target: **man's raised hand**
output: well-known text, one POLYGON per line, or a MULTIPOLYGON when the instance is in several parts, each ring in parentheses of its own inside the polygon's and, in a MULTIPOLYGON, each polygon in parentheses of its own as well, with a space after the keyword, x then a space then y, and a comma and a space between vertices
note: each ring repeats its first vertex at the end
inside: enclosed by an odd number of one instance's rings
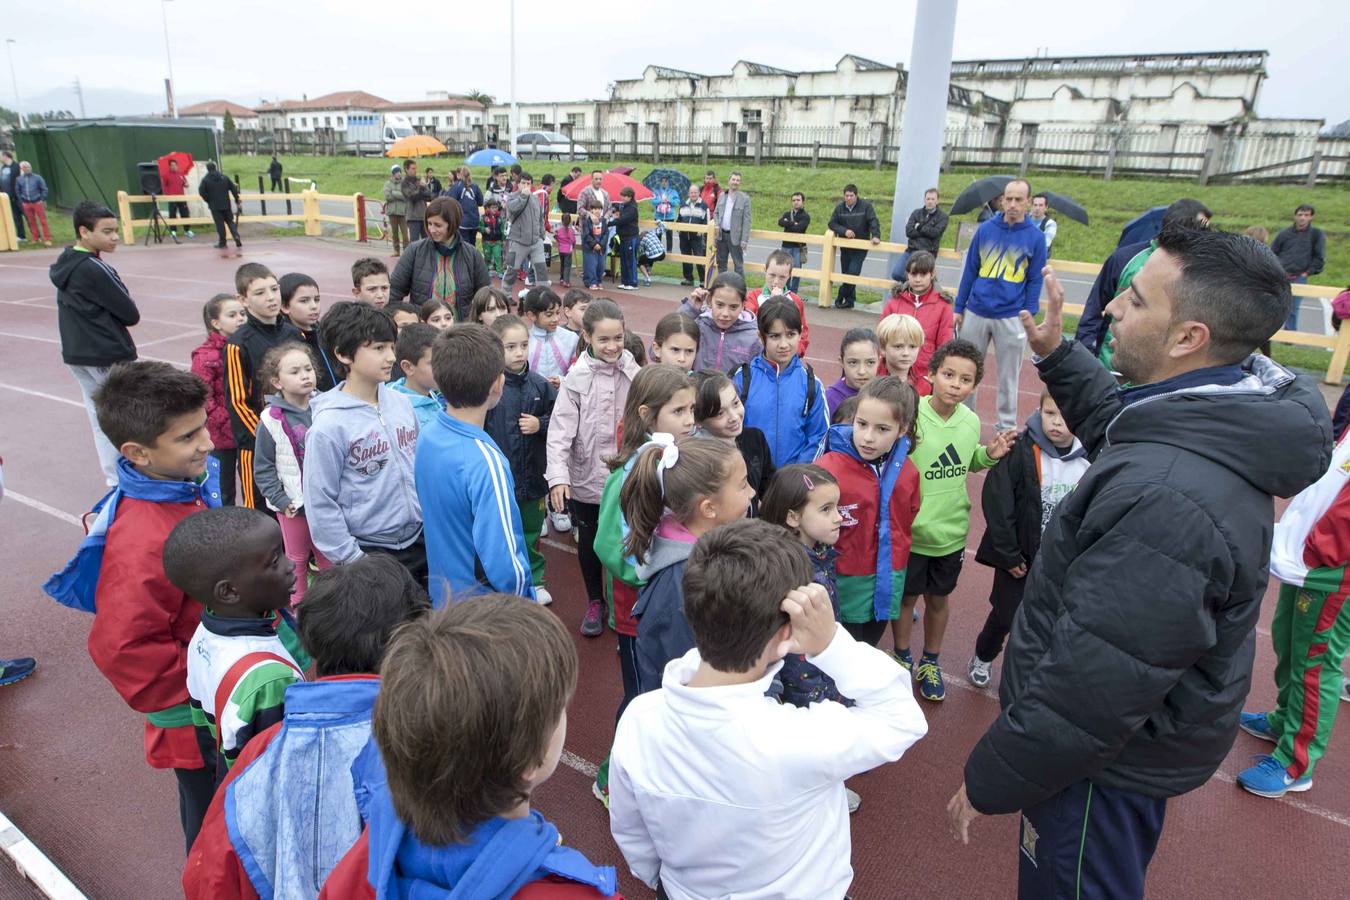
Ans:
POLYGON ((1043 269, 1045 300, 1044 308, 1045 314, 1044 319, 1040 326, 1036 324, 1034 318, 1028 311, 1024 310, 1018 315, 1027 335, 1028 343, 1034 353, 1041 357, 1049 356, 1062 342, 1062 313, 1064 301, 1064 291, 1056 276, 1052 267, 1047 266, 1043 269))

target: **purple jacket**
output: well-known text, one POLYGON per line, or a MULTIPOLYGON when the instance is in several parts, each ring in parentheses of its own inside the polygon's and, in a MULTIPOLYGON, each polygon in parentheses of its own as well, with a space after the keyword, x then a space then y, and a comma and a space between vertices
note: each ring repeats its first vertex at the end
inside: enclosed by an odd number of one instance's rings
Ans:
POLYGON ((706 369, 726 373, 738 366, 753 359, 762 352, 755 316, 743 310, 738 318, 727 331, 723 332, 714 322, 709 310, 698 313, 686 297, 678 310, 683 314, 694 319, 700 331, 700 341, 694 364, 694 372, 706 369))
POLYGON ((842 377, 826 389, 825 394, 828 411, 831 417, 836 409, 846 400, 856 395, 858 391, 847 384, 846 380, 842 377))

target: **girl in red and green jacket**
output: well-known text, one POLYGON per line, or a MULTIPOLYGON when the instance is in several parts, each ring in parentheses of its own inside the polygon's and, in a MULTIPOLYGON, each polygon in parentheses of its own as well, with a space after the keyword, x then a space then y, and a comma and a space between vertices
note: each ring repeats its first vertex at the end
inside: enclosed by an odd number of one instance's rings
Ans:
POLYGON ((914 445, 918 397, 912 387, 895 376, 883 376, 868 383, 859 394, 859 405, 852 424, 832 426, 828 436, 827 451, 816 463, 837 478, 840 490, 839 511, 844 517, 838 542, 837 579, 841 623, 855 639, 875 645, 899 611, 909 557, 912 524, 920 506, 919 472, 908 456, 914 445))
MULTIPOLYGON (((616 723, 629 702, 639 693, 635 651, 637 624, 632 614, 641 582, 636 573, 634 559, 623 551, 628 531, 619 503, 620 492, 637 453, 653 433, 664 433, 679 437, 690 434, 694 427, 694 389, 688 374, 674 364, 653 364, 642 369, 633 380, 626 400, 617 454, 607 462, 612 470, 605 483, 600 504, 595 549, 604 569, 605 599, 609 608, 609 625, 617 633, 624 694, 616 714, 616 723)), ((608 756, 598 771, 595 791, 602 799, 607 798, 608 756)))

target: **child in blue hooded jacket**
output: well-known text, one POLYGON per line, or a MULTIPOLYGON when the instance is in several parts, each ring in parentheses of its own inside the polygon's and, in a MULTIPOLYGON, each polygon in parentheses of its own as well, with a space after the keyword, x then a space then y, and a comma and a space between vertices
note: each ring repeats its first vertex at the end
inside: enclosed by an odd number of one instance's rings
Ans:
POLYGON ((745 402, 745 424, 763 432, 769 444, 772 461, 775 467, 811 462, 821 453, 828 426, 824 388, 811 366, 800 359, 797 352, 802 325, 801 313, 789 298, 775 296, 760 307, 757 322, 763 353, 733 371, 730 378, 745 402))

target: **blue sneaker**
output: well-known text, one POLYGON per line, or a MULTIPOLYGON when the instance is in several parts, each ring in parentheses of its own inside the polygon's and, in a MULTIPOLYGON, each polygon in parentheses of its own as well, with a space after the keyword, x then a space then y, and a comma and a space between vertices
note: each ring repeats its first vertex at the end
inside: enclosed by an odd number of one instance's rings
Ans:
POLYGON ((14 659, 0 659, 0 686, 10 685, 19 682, 32 674, 36 666, 36 660, 32 658, 16 658, 14 659))
POLYGON ((913 668, 913 664, 911 654, 907 648, 903 650, 893 650, 891 653, 892 658, 907 671, 912 672, 913 668))
POLYGON ((1284 766, 1271 755, 1257 756, 1257 764, 1240 773, 1236 780, 1243 789, 1258 796, 1269 798, 1281 798, 1288 792, 1301 792, 1309 790, 1312 786, 1311 776, 1305 775, 1296 780, 1291 777, 1284 766))
POLYGON ((1245 711, 1241 713, 1239 727, 1245 732, 1254 736, 1274 743, 1278 743, 1279 736, 1274 733, 1270 726, 1268 717, 1266 713, 1254 713, 1245 711))
POLYGON ((931 702, 941 702, 945 697, 945 685, 939 664, 935 658, 923 656, 913 674, 919 685, 919 691, 922 698, 931 702))

